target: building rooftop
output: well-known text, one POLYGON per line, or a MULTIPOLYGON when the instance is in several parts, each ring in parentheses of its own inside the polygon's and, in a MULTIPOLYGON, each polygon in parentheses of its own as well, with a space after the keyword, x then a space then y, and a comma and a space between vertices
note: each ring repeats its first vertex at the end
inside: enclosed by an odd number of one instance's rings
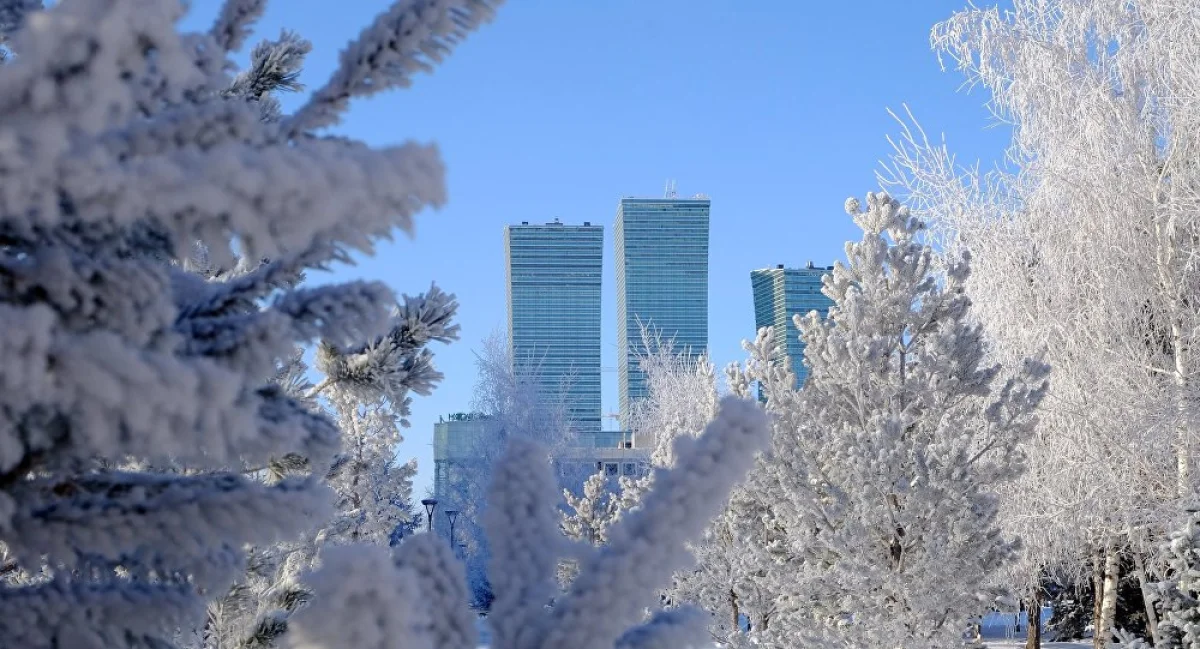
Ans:
POLYGON ((815 266, 813 261, 809 261, 802 267, 787 267, 783 264, 776 264, 775 266, 766 268, 754 269, 757 271, 785 270, 817 270, 826 271, 835 269, 833 265, 825 266, 815 266))
POLYGON ((535 223, 532 224, 528 221, 523 221, 519 224, 513 224, 505 226, 507 228, 512 228, 529 227, 533 228, 538 227, 568 228, 582 228, 586 227, 599 228, 603 226, 598 225, 594 225, 589 221, 585 221, 581 224, 568 224, 564 223, 557 217, 552 221, 543 224, 535 223))
POLYGON ((654 203, 669 202, 711 202, 710 197, 704 194, 697 194, 693 196, 685 198, 675 197, 656 197, 634 196, 625 196, 621 197, 621 201, 654 203))

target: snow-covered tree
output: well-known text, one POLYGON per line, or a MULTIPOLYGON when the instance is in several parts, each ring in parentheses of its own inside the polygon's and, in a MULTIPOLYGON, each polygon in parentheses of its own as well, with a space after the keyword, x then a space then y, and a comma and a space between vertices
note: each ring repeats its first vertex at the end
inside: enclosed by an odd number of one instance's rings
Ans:
POLYGON ((687 546, 696 564, 676 573, 669 588, 664 593, 668 606, 693 606, 707 612, 710 641, 731 647, 749 646, 761 631, 772 610, 771 592, 762 586, 766 576, 759 565, 749 560, 750 550, 744 529, 753 525, 754 517, 760 513, 757 501, 743 486, 736 486, 723 509, 711 522, 700 538, 687 546))
POLYGON ((455 526, 455 542, 464 544, 468 573, 478 604, 486 604, 489 589, 487 575, 491 552, 483 523, 490 501, 494 470, 510 439, 519 438, 534 441, 547 450, 544 455, 529 458, 530 463, 552 462, 570 442, 571 428, 564 390, 548 395, 542 385, 540 365, 533 359, 516 359, 504 335, 497 332, 486 338, 476 356, 477 376, 472 406, 482 422, 477 437, 462 442, 471 461, 454 472, 448 494, 439 494, 437 526, 443 525, 442 511, 452 509, 459 512, 455 526))
MULTIPOLYGON (((1065 563, 1086 564, 1096 553, 1106 557, 1096 563, 1118 566, 1116 554, 1131 552, 1144 586, 1151 579, 1163 527, 1195 489, 1197 339, 1200 317, 1194 305, 1200 235, 1200 169, 1195 152, 1200 106, 1195 100, 1200 70, 1186 62, 1197 55, 1200 28, 1190 4, 1166 1, 1094 2, 1016 0, 1009 9, 969 7, 933 29, 933 45, 989 97, 988 106, 1013 130, 1005 166, 989 174, 959 167, 945 146, 932 146, 921 136, 901 138, 896 162, 886 179, 908 193, 908 200, 943 233, 946 249, 970 248, 976 265, 966 290, 975 297, 998 360, 1021 358, 1044 345, 1055 375, 1038 433, 1028 449, 1030 473, 1005 500, 1005 523, 1024 537, 1025 582, 1036 583, 1039 566, 1065 563)), ((1102 588, 1120 579, 1100 578, 1097 644, 1105 644, 1116 602, 1102 588)))
MULTIPOLYGON (((320 481, 339 449, 339 428, 272 380, 300 345, 323 339, 345 351, 388 332, 394 297, 382 284, 361 282, 311 288, 296 287, 296 276, 371 248, 398 227, 410 233, 415 212, 445 202, 442 167, 435 148, 411 143, 379 150, 315 132, 336 123, 352 99, 410 83, 412 75, 439 60, 465 33, 490 16, 494 1, 401 1, 385 11, 343 54, 335 74, 294 113, 284 116, 254 75, 230 77, 229 53, 240 48, 264 3, 253 0, 229 0, 207 33, 181 34, 174 27, 184 8, 173 0, 62 0, 28 15, 15 9, 37 3, 0 2, 9 56, 0 72, 0 186, 0 306, 5 324, 0 340, 10 359, 0 374, 3 430, 0 434, 0 534, 7 572, 26 576, 0 588, 0 637, 15 647, 162 647, 204 621, 205 601, 224 592, 245 572, 245 545, 264 547, 290 539, 330 516, 332 494, 320 481), (303 475, 262 482, 253 474, 302 460, 312 469, 303 475), (210 273, 192 264, 198 250, 210 273)), ((301 42, 284 36, 285 45, 270 47, 260 69, 286 71, 301 42)))
MULTIPOLYGON (((1172 533, 1163 550, 1165 555, 1169 557, 1168 567, 1170 578, 1154 585, 1154 589, 1161 597, 1163 618, 1159 625, 1158 632, 1154 646, 1160 649, 1195 649, 1200 646, 1200 514, 1192 512, 1183 528, 1172 533)), ((1144 649, 1148 646, 1142 641, 1140 644, 1128 643, 1136 649, 1144 649)))
MULTIPOLYGON (((496 598, 492 608, 492 646, 498 649, 527 649, 569 647, 580 649, 660 649, 707 646, 704 617, 686 609, 659 612, 645 621, 644 609, 656 605, 658 590, 689 560, 683 543, 699 534, 724 504, 732 485, 742 478, 768 440, 767 418, 755 402, 730 397, 723 400, 716 418, 699 437, 682 437, 675 443, 675 468, 657 470, 653 489, 646 494, 641 507, 611 526, 608 545, 570 549, 559 529, 557 483, 549 463, 530 462, 531 457, 545 456, 547 450, 524 438, 515 437, 496 469, 486 524, 492 551, 491 575, 496 598), (580 555, 580 573, 566 593, 557 597, 556 566, 565 553, 580 555)), ((315 602, 296 616, 289 640, 293 649, 384 649, 417 646, 439 649, 474 649, 473 622, 461 594, 457 603, 440 594, 455 592, 447 580, 457 576, 431 561, 390 561, 384 550, 370 546, 345 547, 309 581, 317 586, 315 602)), ((425 535, 419 535, 397 547, 397 557, 425 535)))
MULTIPOLYGON (((319 562, 327 546, 360 541, 389 545, 397 528, 408 525, 414 516, 411 499, 415 462, 399 463, 396 450, 402 440, 397 426, 406 424, 410 389, 425 395, 442 376, 431 365, 431 351, 425 346, 432 341, 447 342, 457 337, 457 326, 449 324, 457 306, 452 297, 433 287, 427 294, 402 298, 402 305, 393 312, 390 332, 373 341, 339 350, 327 341, 321 344, 316 360, 325 377, 316 387, 308 383, 308 368, 298 353, 281 370, 275 381, 289 394, 321 413, 317 397, 322 395, 342 434, 343 450, 324 471, 325 482, 334 490, 335 514, 327 524, 300 539, 274 545, 251 548, 247 573, 227 594, 208 605, 208 620, 197 643, 208 649, 270 647, 285 630, 288 616, 311 598, 300 576, 319 562)), ((294 456, 276 460, 255 476, 267 483, 310 472, 306 459, 294 456)))
MULTIPOLYGON (((743 561, 745 547, 740 535, 741 519, 756 516, 755 500, 740 485, 732 490, 730 501, 713 520, 702 536, 686 546, 696 561, 674 575, 672 582, 661 594, 668 607, 695 606, 708 613, 711 640, 738 646, 749 639, 743 631, 743 620, 760 621, 770 608, 756 584, 758 566, 743 561)), ((639 363, 646 376, 647 395, 634 404, 632 424, 636 446, 650 448, 651 467, 670 468, 675 464, 674 443, 678 437, 695 437, 717 415, 718 389, 715 368, 706 353, 695 354, 689 349, 675 348, 674 341, 652 327, 643 326, 641 332, 643 343, 639 363)), ((573 529, 581 528, 584 520, 599 519, 598 525, 604 529, 623 514, 639 507, 644 494, 653 488, 655 473, 635 478, 621 476, 619 492, 608 500, 567 498, 573 529), (596 503, 603 503, 598 516, 593 510, 596 503)))
MULTIPOLYGON (((571 540, 594 546, 606 543, 608 527, 617 520, 621 503, 618 492, 614 489, 613 480, 602 471, 598 471, 585 480, 580 494, 576 495, 571 489, 563 489, 564 507, 560 512, 560 525, 564 535, 571 540)), ((578 562, 570 557, 566 557, 559 565, 559 581, 564 588, 570 584, 578 573, 578 562)))
POLYGON ((562 529, 567 538, 595 545, 603 544, 607 537, 607 529, 616 519, 619 501, 610 484, 611 480, 601 471, 586 479, 581 494, 577 496, 568 489, 563 489, 563 496, 569 511, 562 512, 562 529))
MULTIPOLYGON (((226 595, 208 604, 208 621, 193 643, 212 649, 271 646, 275 638, 286 630, 286 616, 308 600, 308 590, 298 580, 301 571, 310 568, 326 544, 363 539, 385 544, 413 519, 411 494, 416 462, 398 463, 395 452, 402 439, 397 425, 406 426, 411 390, 425 395, 442 376, 431 365, 430 341, 447 342, 457 338, 457 326, 449 324, 457 304, 435 286, 426 295, 406 296, 393 312, 388 333, 378 339, 343 349, 326 340, 319 346, 318 369, 326 374, 319 386, 310 385, 301 349, 282 366, 274 382, 289 396, 315 410, 328 409, 342 433, 344 448, 324 477, 335 490, 335 514, 332 523, 301 540, 250 549, 247 573, 226 595)), ((310 44, 287 31, 278 41, 263 41, 252 50, 250 68, 234 77, 229 93, 264 105, 264 118, 279 119, 279 109, 271 91, 303 89, 295 80, 310 44)), ((240 259, 231 270, 214 269, 203 246, 197 246, 183 265, 211 282, 228 281, 254 268, 240 259)), ((274 459, 264 470, 252 472, 252 476, 269 483, 288 477, 308 474, 313 470, 305 458, 293 456, 274 459)), ((304 278, 302 271, 275 281, 295 288, 304 278)))
POLYGON ((750 488, 767 510, 746 536, 763 564, 776 607, 760 640, 773 646, 910 647, 960 647, 968 619, 988 608, 995 595, 987 589, 989 575, 1011 556, 1014 544, 999 533, 995 487, 1018 476, 1024 462, 1017 445, 1031 433, 1035 409, 1046 388, 1047 366, 1028 359, 997 387, 1002 368, 985 365, 982 329, 968 320, 971 303, 961 288, 970 271, 966 255, 936 274, 932 249, 922 238, 923 224, 887 194, 868 194, 865 210, 852 198, 846 208, 863 231, 863 239, 846 245, 847 264, 838 263, 823 281, 823 292, 835 303, 824 320, 816 312, 795 318, 805 343, 805 362, 810 372, 803 390, 796 391, 789 369, 770 362, 776 348, 767 329, 748 348, 751 358, 737 383, 744 393, 756 380, 763 385, 773 423, 773 452, 752 475, 750 488))
POLYGON ((321 535, 325 542, 338 540, 386 543, 394 529, 410 518, 412 479, 416 471, 415 462, 398 463, 395 455, 402 439, 399 428, 408 426, 412 393, 427 396, 443 375, 432 366, 433 354, 427 346, 431 341, 449 342, 458 338, 458 326, 450 324, 458 306, 453 297, 434 287, 426 294, 405 298, 393 315, 394 325, 386 336, 346 350, 324 342, 317 351, 317 367, 326 377, 309 392, 311 396, 319 395, 330 403, 344 436, 345 450, 332 467, 327 477, 339 495, 340 519, 321 535))
POLYGON ((697 436, 716 414, 718 395, 715 369, 706 351, 698 353, 688 348, 676 349, 674 338, 664 338, 662 332, 652 327, 642 326, 643 352, 639 355, 638 362, 646 377, 647 395, 634 403, 631 427, 637 446, 651 448, 651 462, 654 466, 669 467, 674 465, 674 439, 680 435, 697 436))
MULTIPOLYGON (((645 375, 646 395, 633 403, 631 425, 635 447, 650 449, 650 464, 654 467, 672 467, 674 462, 673 450, 675 439, 682 435, 694 436, 700 433, 716 414, 718 394, 715 369, 706 351, 698 354, 689 349, 675 349, 674 338, 665 338, 661 330, 641 324, 642 350, 638 357, 638 363, 645 375)), ((653 477, 652 473, 638 477, 622 476, 620 480, 621 501, 619 510, 635 508, 642 494, 652 486, 653 477)))

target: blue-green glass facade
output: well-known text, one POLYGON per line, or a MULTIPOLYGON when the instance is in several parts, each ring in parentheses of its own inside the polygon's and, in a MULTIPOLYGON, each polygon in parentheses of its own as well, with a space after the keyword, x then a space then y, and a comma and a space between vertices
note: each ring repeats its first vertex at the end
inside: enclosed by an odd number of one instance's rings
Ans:
POLYGON ((697 354, 708 350, 708 288, 710 200, 706 198, 625 198, 619 202, 614 228, 617 306, 618 384, 621 428, 629 428, 632 403, 646 395, 645 377, 639 365, 638 356, 645 351, 639 323, 656 329, 666 338, 673 338, 675 349, 687 349, 697 354))
POLYGON ((756 328, 772 327, 780 350, 776 360, 789 363, 796 378, 797 387, 802 387, 808 372, 803 363, 804 345, 793 319, 795 313, 804 316, 816 309, 824 318, 833 302, 821 292, 823 275, 829 272, 833 267, 816 267, 811 264, 804 268, 785 268, 781 265, 771 268, 751 271, 751 280, 754 300, 756 328))
POLYGON ((566 386, 566 399, 572 420, 578 431, 599 431, 601 424, 601 293, 603 246, 603 227, 598 225, 566 225, 556 221, 545 224, 507 226, 504 231, 507 283, 508 331, 514 361, 518 367, 533 366, 539 370, 541 386, 548 394, 558 394, 566 386))

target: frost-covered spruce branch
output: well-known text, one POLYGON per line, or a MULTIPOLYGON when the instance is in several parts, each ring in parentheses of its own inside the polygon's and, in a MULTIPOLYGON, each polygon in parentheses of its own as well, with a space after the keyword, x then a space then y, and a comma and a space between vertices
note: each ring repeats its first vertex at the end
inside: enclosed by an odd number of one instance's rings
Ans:
MULTIPOLYGON (((397 228, 411 233, 413 214, 445 201, 442 165, 433 147, 410 143, 382 149, 311 132, 308 126, 333 122, 352 98, 407 84, 413 72, 385 54, 448 45, 491 13, 492 2, 399 2, 349 49, 364 57, 345 57, 328 88, 338 88, 336 101, 316 100, 321 118, 312 123, 264 111, 264 88, 286 89, 306 45, 290 36, 255 53, 248 77, 230 78, 230 49, 239 45, 262 3, 228 0, 210 33, 177 33, 183 6, 171 0, 67 0, 25 15, 4 44, 15 54, 0 66, 0 141, 21 141, 0 153, 0 344, 9 359, 0 375, 0 541, 16 577, 0 591, 0 637, 18 646, 163 646, 203 619, 204 603, 243 573, 245 545, 288 539, 328 517, 330 497, 316 474, 265 484, 241 472, 295 456, 314 466, 328 465, 339 448, 339 429, 274 380, 297 346, 321 339, 346 350, 388 332, 394 297, 377 282, 298 289, 303 273, 365 250, 397 228)), ((411 368, 415 391, 437 379, 419 358, 411 368)), ((7 31, 14 26, 11 0, 3 4, 7 31)))
POLYGON ((268 482, 316 470, 334 490, 335 513, 327 524, 297 542, 253 547, 248 572, 226 595, 211 603, 200 644, 211 649, 272 646, 286 630, 288 617, 311 598, 308 586, 301 581, 301 574, 319 561, 327 547, 358 540, 387 546, 398 529, 407 527, 413 519, 412 480, 416 471, 415 461, 398 462, 397 449, 401 442, 400 427, 406 424, 410 390, 426 394, 441 377, 432 367, 428 342, 456 340, 459 327, 450 324, 457 306, 454 298, 433 287, 428 294, 405 298, 393 313, 391 330, 376 340, 344 349, 323 342, 318 353, 318 368, 326 373, 321 402, 306 398, 314 392, 306 377, 308 368, 297 354, 282 370, 275 380, 289 394, 318 411, 328 411, 335 418, 343 438, 343 451, 334 458, 331 467, 311 465, 305 458, 293 455, 275 460, 260 477, 268 482))
MULTIPOLYGON (((756 403, 731 397, 722 400, 717 417, 699 438, 680 438, 675 446, 676 466, 657 470, 655 483, 641 507, 611 527, 609 544, 582 552, 580 573, 567 593, 548 606, 556 591, 555 570, 567 542, 558 530, 556 485, 548 464, 536 460, 546 452, 527 440, 515 438, 498 467, 486 526, 492 546, 492 572, 496 598, 492 611, 494 648, 501 649, 548 649, 556 647, 644 649, 672 646, 700 646, 708 641, 704 616, 680 611, 663 612, 644 622, 644 610, 657 604, 657 592, 688 559, 683 544, 700 533, 722 507, 732 486, 752 467, 756 455, 767 443, 767 418, 756 403)), ((318 585, 315 603, 294 618, 296 649, 381 649, 415 645, 447 649, 472 648, 465 597, 458 604, 428 601, 407 584, 437 577, 431 570, 416 570, 413 578, 388 570, 377 549, 363 547, 354 558, 344 549, 337 565, 323 567, 311 582, 318 585), (439 632, 444 642, 422 626, 433 618, 453 625, 456 632, 439 632), (364 587, 336 577, 342 574, 371 574, 364 587), (331 629, 330 619, 338 619, 353 636, 331 629), (406 621, 392 625, 391 612, 399 611, 406 621)))

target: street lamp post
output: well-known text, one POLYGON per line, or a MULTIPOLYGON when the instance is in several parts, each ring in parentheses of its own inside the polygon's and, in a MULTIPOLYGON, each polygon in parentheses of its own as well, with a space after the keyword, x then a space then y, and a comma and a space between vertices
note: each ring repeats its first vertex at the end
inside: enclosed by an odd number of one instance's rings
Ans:
POLYGON ((436 499, 423 499, 420 503, 426 507, 428 531, 432 533, 432 515, 438 502, 436 499))
POLYGON ((445 513, 449 521, 450 528, 449 529, 450 532, 449 541, 452 553, 454 549, 454 527, 457 516, 459 512, 456 510, 446 510, 445 513))

